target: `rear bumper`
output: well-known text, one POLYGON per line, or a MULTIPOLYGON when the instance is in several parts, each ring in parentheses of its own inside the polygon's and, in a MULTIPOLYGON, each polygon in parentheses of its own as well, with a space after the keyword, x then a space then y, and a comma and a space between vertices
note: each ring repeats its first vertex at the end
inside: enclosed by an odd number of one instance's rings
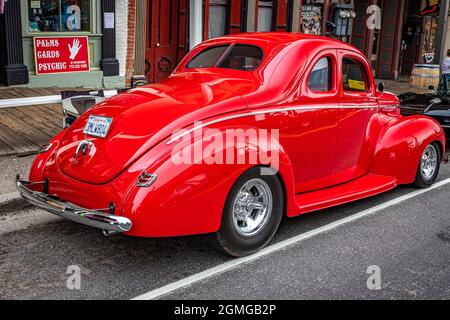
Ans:
POLYGON ((92 210, 80 207, 68 202, 58 199, 53 198, 45 193, 31 190, 28 186, 32 185, 39 184, 22 180, 17 176, 16 183, 16 187, 21 196, 32 205, 59 216, 78 223, 103 230, 107 234, 112 234, 126 232, 130 231, 132 226, 131 221, 127 218, 110 214, 100 211, 92 210))

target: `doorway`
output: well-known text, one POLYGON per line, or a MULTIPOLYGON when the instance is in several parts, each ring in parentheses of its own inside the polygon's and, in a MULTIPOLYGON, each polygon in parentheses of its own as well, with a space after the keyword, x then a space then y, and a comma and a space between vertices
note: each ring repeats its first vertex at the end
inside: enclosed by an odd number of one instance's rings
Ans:
POLYGON ((147 0, 147 31, 145 57, 145 74, 149 82, 153 83, 159 81, 168 77, 177 65, 178 27, 179 0, 147 0))
POLYGON ((407 0, 406 5, 405 16, 404 21, 405 21, 402 32, 402 37, 400 61, 399 65, 400 67, 399 73, 405 75, 410 75, 415 64, 420 62, 420 48, 422 32, 422 18, 419 14, 421 7, 421 0, 407 0))

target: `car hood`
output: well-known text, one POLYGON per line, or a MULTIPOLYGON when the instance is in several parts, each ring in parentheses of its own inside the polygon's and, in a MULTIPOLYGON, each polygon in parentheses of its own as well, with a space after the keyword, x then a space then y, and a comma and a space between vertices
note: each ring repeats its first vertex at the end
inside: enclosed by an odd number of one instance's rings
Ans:
POLYGON ((248 108, 241 96, 258 89, 257 82, 249 79, 226 78, 217 74, 206 74, 185 73, 174 75, 161 82, 132 90, 114 97, 97 105, 84 114, 71 126, 67 130, 61 141, 57 154, 57 164, 62 172, 74 179, 92 184, 103 184, 112 180, 147 151, 158 143, 172 135, 177 130, 191 125, 196 121, 200 121, 210 117, 248 108), (88 119, 92 115, 113 118, 112 123, 106 138, 98 138, 86 135, 83 132, 88 119), (81 141, 90 139, 93 143, 84 154, 80 153, 75 161, 74 155, 81 141))

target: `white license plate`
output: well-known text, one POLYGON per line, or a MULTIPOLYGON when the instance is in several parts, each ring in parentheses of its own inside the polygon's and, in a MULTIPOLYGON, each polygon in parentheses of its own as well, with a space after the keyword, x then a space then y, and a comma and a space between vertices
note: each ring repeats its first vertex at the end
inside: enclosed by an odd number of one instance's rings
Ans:
POLYGON ((97 137, 104 138, 107 136, 109 130, 112 123, 112 118, 103 117, 99 116, 95 116, 91 115, 88 120, 83 132, 85 134, 97 137))

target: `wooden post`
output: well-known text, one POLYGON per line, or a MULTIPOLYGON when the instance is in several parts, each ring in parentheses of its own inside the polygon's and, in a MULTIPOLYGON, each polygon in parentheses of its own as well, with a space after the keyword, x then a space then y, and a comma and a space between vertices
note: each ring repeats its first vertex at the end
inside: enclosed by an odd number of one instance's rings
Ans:
POLYGON ((13 85, 26 84, 29 82, 28 69, 26 65, 24 65, 23 58, 22 32, 21 23, 21 17, 20 0, 10 0, 5 3, 4 14, 0 15, 0 65, 1 69, 0 72, 2 80, 6 85, 13 85))
POLYGON ((448 16, 449 6, 450 0, 440 0, 440 7, 439 28, 438 33, 436 39, 435 60, 436 64, 440 64, 445 56, 444 52, 446 43, 448 23, 448 16))

